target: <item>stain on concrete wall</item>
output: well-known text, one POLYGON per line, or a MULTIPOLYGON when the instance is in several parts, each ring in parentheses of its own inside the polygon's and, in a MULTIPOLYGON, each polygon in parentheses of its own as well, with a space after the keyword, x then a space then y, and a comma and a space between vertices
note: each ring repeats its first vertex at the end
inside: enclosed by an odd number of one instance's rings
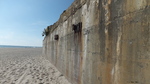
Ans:
POLYGON ((49 35, 46 36, 43 41, 43 56, 46 58, 58 68, 72 84, 150 84, 150 79, 149 81, 150 75, 149 73, 150 69, 150 0, 75 0, 69 8, 65 11, 62 14, 57 22, 50 26, 49 35), (77 32, 73 30, 73 25, 79 24, 80 22, 82 23, 81 30, 77 32), (55 35, 59 35, 59 39, 55 41, 55 35))

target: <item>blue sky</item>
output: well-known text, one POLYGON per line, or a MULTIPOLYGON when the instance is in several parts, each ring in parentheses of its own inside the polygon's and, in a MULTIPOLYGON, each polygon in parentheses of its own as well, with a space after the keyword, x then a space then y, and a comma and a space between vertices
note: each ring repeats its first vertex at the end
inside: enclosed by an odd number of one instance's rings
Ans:
POLYGON ((42 32, 47 26, 51 25, 56 22, 59 18, 62 12, 68 8, 74 0, 0 0, 0 45, 12 45, 31 46, 42 46, 42 42, 44 37, 41 36, 42 32))

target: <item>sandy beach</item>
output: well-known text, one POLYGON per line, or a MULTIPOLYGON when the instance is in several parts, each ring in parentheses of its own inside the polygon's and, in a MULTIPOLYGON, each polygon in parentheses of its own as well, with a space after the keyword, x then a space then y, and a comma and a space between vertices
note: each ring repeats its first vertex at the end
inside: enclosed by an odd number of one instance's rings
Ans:
POLYGON ((0 84, 70 84, 60 72, 48 61, 41 56, 42 52, 42 48, 0 48, 0 84))

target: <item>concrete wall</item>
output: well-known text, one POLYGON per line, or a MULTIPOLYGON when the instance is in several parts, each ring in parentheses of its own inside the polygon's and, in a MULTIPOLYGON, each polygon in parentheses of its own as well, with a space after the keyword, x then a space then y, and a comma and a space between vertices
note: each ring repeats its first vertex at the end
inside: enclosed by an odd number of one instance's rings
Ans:
POLYGON ((76 0, 67 10, 63 12, 58 21, 54 24, 48 27, 49 29, 49 35, 44 38, 43 43, 43 56, 45 57, 59 69, 72 84, 150 84, 150 42, 150 0, 76 0), (72 29, 72 24, 77 24, 82 21, 82 30, 78 32, 74 32, 72 29), (54 36, 59 34, 59 39, 55 41, 54 36))

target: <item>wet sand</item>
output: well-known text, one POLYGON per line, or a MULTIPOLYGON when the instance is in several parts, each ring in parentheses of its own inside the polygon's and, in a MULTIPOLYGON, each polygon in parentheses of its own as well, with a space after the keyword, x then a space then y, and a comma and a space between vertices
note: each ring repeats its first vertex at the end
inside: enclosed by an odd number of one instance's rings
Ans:
POLYGON ((0 84, 70 84, 60 72, 48 61, 41 56, 42 52, 42 49, 40 48, 0 48, 0 84))

